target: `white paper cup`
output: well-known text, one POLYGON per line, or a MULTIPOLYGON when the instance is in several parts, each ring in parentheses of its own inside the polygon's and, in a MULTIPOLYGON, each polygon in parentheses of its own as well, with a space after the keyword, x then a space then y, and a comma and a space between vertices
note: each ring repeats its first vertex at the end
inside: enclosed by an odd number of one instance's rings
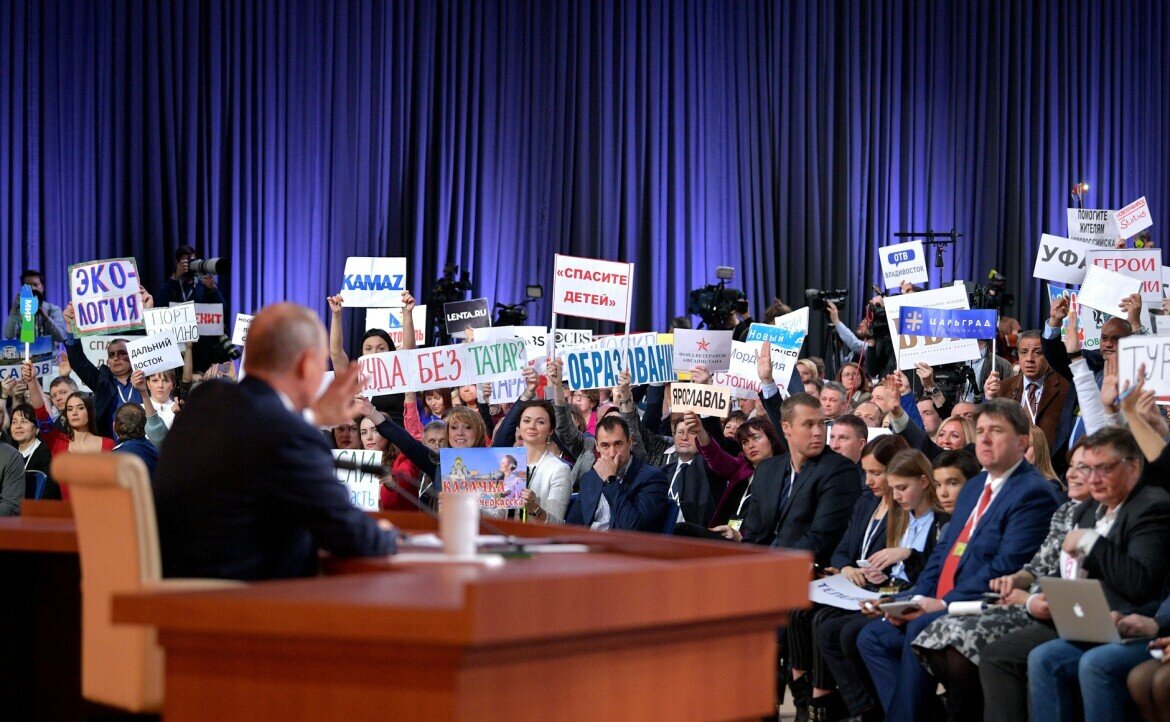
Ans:
POLYGON ((439 508, 439 529, 445 552, 451 556, 464 557, 473 557, 476 552, 476 540, 478 532, 480 508, 477 495, 469 493, 442 493, 439 508))

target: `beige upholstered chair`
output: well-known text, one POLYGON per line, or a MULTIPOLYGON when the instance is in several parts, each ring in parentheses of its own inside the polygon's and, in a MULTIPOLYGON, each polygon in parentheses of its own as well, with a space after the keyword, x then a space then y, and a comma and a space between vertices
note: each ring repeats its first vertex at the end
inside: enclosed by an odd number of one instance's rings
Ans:
POLYGON ((82 597, 82 694, 89 700, 135 712, 156 712, 162 709, 164 685, 164 658, 153 628, 134 625, 114 625, 110 619, 113 594, 152 589, 189 590, 203 588, 220 588, 240 583, 220 580, 162 580, 159 544, 151 484, 146 467, 138 457, 121 453, 85 454, 69 453, 53 459, 52 478, 69 486, 80 554, 82 597))

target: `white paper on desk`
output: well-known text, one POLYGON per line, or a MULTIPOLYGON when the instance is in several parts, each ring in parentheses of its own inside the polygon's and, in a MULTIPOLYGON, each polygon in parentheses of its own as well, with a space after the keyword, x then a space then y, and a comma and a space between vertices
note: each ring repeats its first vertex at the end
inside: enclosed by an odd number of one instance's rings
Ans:
POLYGON ((867 600, 874 600, 880 598, 881 594, 874 592, 870 592, 853 584, 841 574, 838 574, 809 582, 809 601, 852 611, 860 610, 860 602, 867 600))
POLYGON ((1087 269, 1084 280, 1077 299, 1080 305, 1115 315, 1121 315, 1120 307, 1121 300, 1133 294, 1141 292, 1142 281, 1123 274, 1108 270, 1099 266, 1090 265, 1087 269))
MULTIPOLYGON (((443 543, 440 537, 435 533, 424 533, 422 534, 410 534, 407 538, 403 540, 402 544, 406 546, 421 548, 443 549, 443 543)), ((477 546, 481 547, 487 545, 500 545, 508 543, 508 538, 501 535, 478 535, 476 540, 477 546)))

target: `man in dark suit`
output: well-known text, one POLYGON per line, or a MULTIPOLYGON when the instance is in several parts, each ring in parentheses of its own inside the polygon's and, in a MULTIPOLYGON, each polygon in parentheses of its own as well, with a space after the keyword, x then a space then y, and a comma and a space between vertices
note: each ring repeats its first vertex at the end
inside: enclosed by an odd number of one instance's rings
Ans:
MULTIPOLYGON (((1118 631, 1126 637, 1157 636, 1159 629, 1152 617, 1164 596, 1163 585, 1170 567, 1170 494, 1149 482, 1157 473, 1151 465, 1143 469, 1141 452, 1129 431, 1115 427, 1107 427, 1083 439, 1084 459, 1093 501, 1082 505, 1073 518, 1074 529, 1066 535, 1062 548, 1090 578, 1100 580, 1111 610, 1118 613, 1118 631)), ((1072 703, 1078 684, 1077 663, 1088 647, 1058 639, 1050 624, 1035 623, 991 643, 981 652, 980 674, 985 689, 995 689, 1001 714, 1006 718, 1027 716, 1026 702, 1031 696, 1032 704, 1061 705, 1072 703)), ((1103 719, 1100 709, 1114 709, 1136 719, 1136 711, 1119 706, 1129 699, 1125 685, 1126 675, 1135 662, 1115 658, 1103 645, 1093 652, 1106 654, 1090 665, 1095 672, 1109 672, 1092 689, 1084 688, 1084 719, 1103 719), (1101 700, 1099 692, 1110 687, 1114 691, 1101 700), (1114 662, 1124 662, 1124 669, 1115 668, 1114 662)), ((1052 619, 1042 593, 1028 599, 1028 609, 1039 621, 1052 619)))
POLYGON ((847 458, 827 448, 825 418, 821 402, 810 394, 798 393, 785 400, 781 407, 781 427, 788 449, 787 453, 764 460, 757 467, 752 485, 752 493, 740 533, 744 542, 812 551, 816 563, 826 566, 846 529, 852 509, 860 494, 862 486, 857 467, 847 458))
POLYGON ((305 416, 314 415, 313 423, 332 425, 343 419, 346 405, 358 391, 356 363, 339 373, 321 398, 316 397, 328 360, 325 330, 313 312, 294 304, 283 303, 265 308, 255 316, 246 345, 246 378, 238 384, 220 381, 205 382, 194 390, 166 438, 155 476, 154 492, 164 577, 205 577, 249 580, 311 576, 316 574, 319 547, 337 556, 380 556, 395 551, 395 534, 387 524, 376 522, 352 505, 346 487, 336 479, 329 445, 305 416))
POLYGON ((1043 541, 1058 503, 1053 486, 1024 460, 1031 422, 1019 404, 1005 399, 991 399, 976 411, 976 454, 985 470, 965 484, 957 502, 952 520, 914 586, 898 598, 919 597, 916 611, 875 619, 862 630, 857 645, 881 699, 887 719, 912 720, 929 717, 931 693, 935 686, 910 648, 913 639, 953 601, 975 600, 988 590, 991 579, 1013 573, 1029 560, 1043 541))
POLYGON ((567 523, 589 526, 597 531, 613 529, 662 532, 667 511, 667 478, 662 471, 632 456, 629 426, 619 416, 609 415, 597 423, 595 449, 596 460, 593 467, 581 478, 578 501, 570 506, 566 516, 567 523))
POLYGON ((1018 345, 1020 373, 1002 381, 997 378, 990 378, 985 386, 985 395, 989 398, 1007 398, 1021 404, 1035 425, 1042 429, 1052 451, 1059 450, 1062 458, 1068 445, 1067 430, 1064 437, 1059 436, 1058 427, 1071 384, 1069 380, 1052 371, 1044 355, 1041 331, 1029 330, 1020 334, 1018 345))
POLYGON ((664 467, 663 471, 668 481, 668 498, 678 506, 677 521, 699 525, 706 529, 714 513, 716 505, 726 488, 726 482, 710 471, 699 452, 696 431, 680 416, 674 425, 673 437, 676 460, 664 467))

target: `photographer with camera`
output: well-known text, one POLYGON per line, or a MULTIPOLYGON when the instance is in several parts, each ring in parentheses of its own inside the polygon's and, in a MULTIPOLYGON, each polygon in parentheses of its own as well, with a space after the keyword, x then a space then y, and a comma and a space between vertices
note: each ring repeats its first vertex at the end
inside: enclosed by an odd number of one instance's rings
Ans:
MULTIPOLYGON (((44 276, 39 270, 29 269, 23 272, 20 279, 21 285, 29 285, 40 304, 35 317, 36 336, 51 336, 55 342, 64 342, 68 334, 67 328, 61 308, 45 300, 44 276)), ((19 296, 14 301, 4 328, 4 338, 9 339, 18 338, 20 331, 21 318, 19 306, 19 296)))
MULTIPOLYGON (((162 300, 166 305, 182 303, 193 300, 197 303, 223 303, 224 299, 216 284, 214 276, 210 273, 205 273, 199 264, 211 262, 199 261, 195 251, 190 245, 181 245, 174 253, 175 271, 165 283, 160 294, 162 300)), ((215 262, 220 259, 210 259, 215 262)))

